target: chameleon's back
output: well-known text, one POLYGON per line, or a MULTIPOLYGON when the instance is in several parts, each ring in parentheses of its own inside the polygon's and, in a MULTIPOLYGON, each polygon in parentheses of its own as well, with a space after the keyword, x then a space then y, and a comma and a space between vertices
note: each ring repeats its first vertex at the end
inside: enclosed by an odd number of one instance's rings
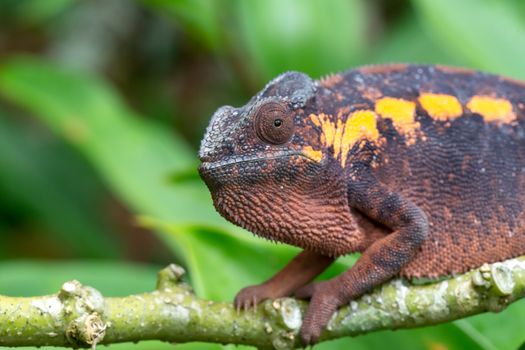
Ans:
MULTIPOLYGON (((334 76, 321 80, 321 85, 339 95, 333 114, 346 107, 374 110, 381 117, 377 122, 379 152, 371 165, 372 173, 387 188, 408 198, 427 213, 430 225, 430 235, 415 258, 401 272, 408 277, 429 277, 462 272, 487 262, 498 261, 525 253, 525 84, 499 77, 465 70, 427 66, 376 66, 347 72, 341 76, 334 76)), ((325 109, 334 101, 330 98, 325 109)))

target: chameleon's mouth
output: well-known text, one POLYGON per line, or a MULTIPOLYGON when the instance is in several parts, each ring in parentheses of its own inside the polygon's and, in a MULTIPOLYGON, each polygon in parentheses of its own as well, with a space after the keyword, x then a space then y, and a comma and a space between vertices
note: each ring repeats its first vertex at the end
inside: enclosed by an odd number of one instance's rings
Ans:
POLYGON ((296 151, 279 151, 269 154, 257 153, 250 155, 244 155, 224 160, 214 161, 207 161, 205 158, 201 160, 201 164, 199 167, 199 172, 208 172, 212 170, 230 166, 237 165, 245 163, 255 162, 269 160, 275 160, 285 158, 290 158, 295 156, 304 158, 311 161, 315 161, 314 159, 303 153, 296 151))

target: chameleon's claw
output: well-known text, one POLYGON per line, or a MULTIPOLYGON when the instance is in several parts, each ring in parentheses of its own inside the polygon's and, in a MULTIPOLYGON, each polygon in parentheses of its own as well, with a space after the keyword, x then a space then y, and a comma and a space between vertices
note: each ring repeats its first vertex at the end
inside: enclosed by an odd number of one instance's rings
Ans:
POLYGON ((243 311, 247 311, 252 308, 255 310, 257 305, 261 302, 267 299, 273 298, 275 296, 270 293, 268 287, 264 285, 258 285, 246 287, 239 291, 234 300, 234 304, 237 309, 238 310, 242 309, 243 311))
POLYGON ((245 298, 240 293, 235 297, 234 302, 234 306, 238 315, 240 312, 246 310, 249 306, 249 300, 245 298))
POLYGON ((303 334, 302 330, 301 333, 301 341, 303 346, 307 349, 311 347, 315 344, 315 342, 312 338, 310 334, 303 334))

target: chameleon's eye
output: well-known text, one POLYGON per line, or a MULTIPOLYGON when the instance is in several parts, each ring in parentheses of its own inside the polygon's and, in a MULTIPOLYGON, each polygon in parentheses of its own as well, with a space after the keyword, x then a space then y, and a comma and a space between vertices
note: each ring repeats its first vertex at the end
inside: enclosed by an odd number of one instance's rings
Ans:
POLYGON ((283 144, 290 140, 291 136, 293 135, 294 127, 293 116, 287 105, 274 101, 270 101, 259 106, 255 112, 255 117, 254 124, 257 135, 264 141, 273 144, 283 144))

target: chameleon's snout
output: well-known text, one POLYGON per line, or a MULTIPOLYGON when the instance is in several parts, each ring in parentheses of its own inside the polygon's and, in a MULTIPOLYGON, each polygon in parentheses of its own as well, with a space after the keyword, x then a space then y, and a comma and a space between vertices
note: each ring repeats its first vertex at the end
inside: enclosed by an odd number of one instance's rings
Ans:
POLYGON ((202 163, 214 162, 224 158, 230 153, 233 145, 233 138, 238 120, 239 111, 235 108, 230 106, 223 106, 216 111, 212 117, 201 142, 199 153, 199 158, 202 163))

